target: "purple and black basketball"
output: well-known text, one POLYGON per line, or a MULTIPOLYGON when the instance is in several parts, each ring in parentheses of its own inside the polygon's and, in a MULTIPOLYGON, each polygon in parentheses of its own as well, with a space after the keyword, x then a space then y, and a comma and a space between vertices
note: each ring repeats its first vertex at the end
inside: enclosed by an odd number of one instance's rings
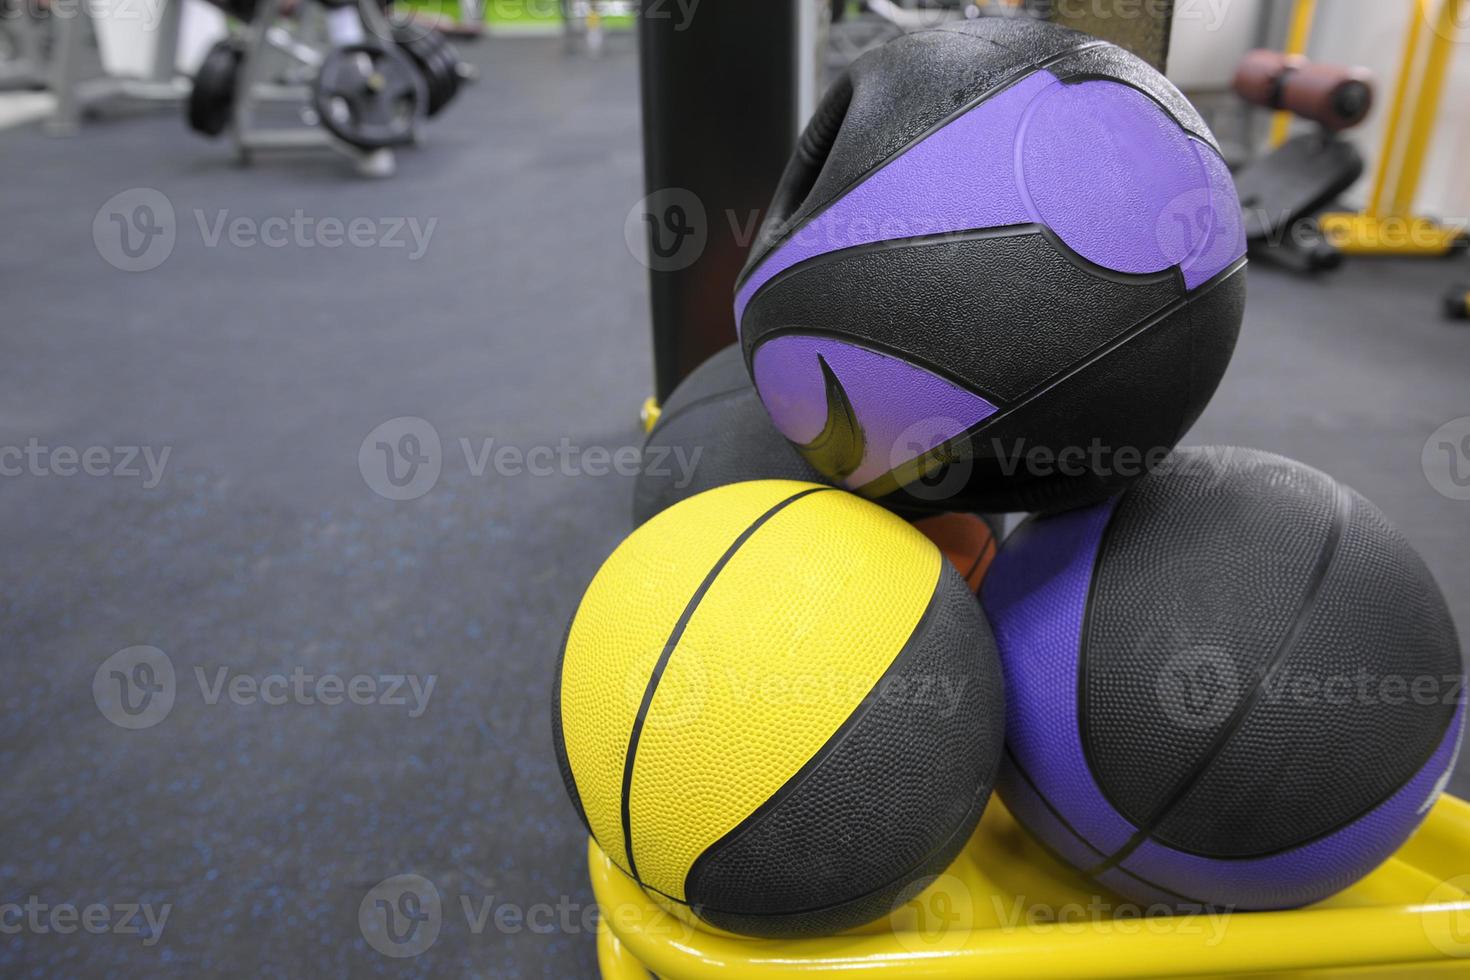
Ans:
POLYGON ((1319 471, 1254 449, 1182 449, 1112 502, 1028 521, 1011 535, 988 575, 983 598, 1001 653, 1007 695, 1007 755, 997 790, 1014 816, 1053 852, 1106 889, 1140 903, 1261 909, 1297 907, 1323 899, 1357 881, 1390 856, 1420 823, 1448 780, 1461 740, 1463 668, 1458 640, 1443 597, 1419 556, 1373 504, 1319 471))
POLYGON ((775 429, 756 395, 737 344, 732 344, 707 358, 672 390, 643 446, 640 469, 633 491, 633 523, 635 528, 679 501, 713 488, 750 480, 779 479, 821 483, 827 482, 775 429))
POLYGON ((1140 59, 1113 45, 1055 25, 1023 19, 988 18, 905 36, 861 57, 827 92, 799 141, 735 291, 735 315, 748 368, 774 423, 820 471, 860 494, 984 510, 1053 510, 1103 499, 1137 477, 1178 441, 1209 400, 1233 352, 1245 298, 1244 240, 1238 200, 1219 148, 1199 115, 1170 83, 1140 59))

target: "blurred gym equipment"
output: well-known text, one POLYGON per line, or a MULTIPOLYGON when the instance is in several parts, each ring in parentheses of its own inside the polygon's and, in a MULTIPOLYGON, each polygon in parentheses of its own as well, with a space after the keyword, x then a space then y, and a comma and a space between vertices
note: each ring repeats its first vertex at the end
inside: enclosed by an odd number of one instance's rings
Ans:
POLYGON ((427 112, 428 98, 426 86, 412 62, 392 46, 364 41, 331 49, 323 60, 313 85, 313 106, 322 125, 344 143, 368 151, 412 143, 415 138, 414 126, 419 115, 427 112))
POLYGON ((394 25, 393 40, 412 61, 425 82, 427 99, 425 114, 432 118, 456 96, 462 84, 475 76, 469 66, 461 60, 442 29, 424 28, 411 22, 394 25))
POLYGON ((243 47, 236 38, 231 37, 216 42, 206 55, 196 72, 192 89, 186 104, 186 117, 190 128, 204 135, 216 136, 224 132, 231 121, 243 47))
MULTIPOLYGON (((1234 78, 1234 89, 1248 103, 1277 109, 1277 119, 1296 117, 1316 123, 1329 132, 1339 132, 1360 124, 1366 117, 1373 103, 1373 78, 1366 69, 1309 62, 1304 56, 1256 49, 1244 57, 1234 78)), ((1273 135, 1273 145, 1279 146, 1287 142, 1273 135)))
POLYGON ((215 44, 197 71, 186 114, 191 129, 211 138, 229 131, 239 159, 248 163, 258 151, 328 148, 346 155, 365 176, 387 176, 395 171, 394 148, 415 143, 419 117, 432 117, 444 108, 473 75, 438 29, 393 19, 375 0, 302 4, 289 0, 242 1, 229 4, 228 12, 246 23, 243 31, 215 44), (304 126, 267 126, 256 123, 262 109, 275 103, 295 106, 304 126))
MULTIPOLYGON (((1305 56, 1317 10, 1317 0, 1295 0, 1291 12, 1284 52, 1287 56, 1295 58, 1305 56)), ((1290 110, 1279 107, 1272 120, 1269 145, 1274 148, 1286 142, 1293 116, 1290 110)))
POLYGON ((57 101, 54 110, 45 127, 51 135, 68 135, 76 130, 85 114, 105 103, 128 103, 146 105, 171 105, 184 99, 189 86, 176 68, 182 0, 165 0, 161 5, 149 72, 142 78, 119 77, 104 73, 94 77, 84 77, 83 57, 85 35, 97 36, 98 26, 91 4, 77 2, 68 15, 53 17, 53 38, 45 82, 57 101))
POLYGON ((1146 61, 1161 73, 1166 69, 1175 4, 1174 0, 1153 0, 1146 4, 1116 6, 1105 3, 1080 3, 1069 0, 1025 0, 1018 5, 1028 8, 1033 14, 1119 45, 1146 61))
POLYGON ((1246 53, 1233 80, 1234 91, 1249 104, 1276 110, 1272 151, 1235 173, 1235 182, 1244 212, 1249 253, 1307 274, 1340 266, 1342 254, 1322 236, 1314 216, 1352 186, 1362 174, 1365 165, 1357 148, 1338 134, 1364 121, 1373 103, 1373 79, 1365 69, 1316 63, 1297 53, 1284 53, 1261 49, 1246 53), (1317 130, 1284 139, 1292 117, 1317 123, 1317 130))
POLYGON ((1333 245, 1347 255, 1445 256, 1465 243, 1464 225, 1450 226, 1414 213, 1414 204, 1434 129, 1459 26, 1464 22, 1467 0, 1441 0, 1431 19, 1429 0, 1409 4, 1411 14, 1397 80, 1367 208, 1361 213, 1332 213, 1321 216, 1322 232, 1333 245), (1428 48, 1420 57, 1427 38, 1428 48))
POLYGON ((582 51, 594 56, 601 52, 606 37, 605 18, 611 17, 622 18, 633 17, 638 5, 632 0, 560 0, 559 7, 566 49, 570 54, 582 51))
POLYGON ((0 91, 15 89, 39 89, 45 87, 45 71, 50 25, 49 7, 39 7, 28 0, 4 0, 0 5, 0 91))
POLYGON ((105 104, 172 105, 183 101, 189 128, 212 138, 229 132, 240 161, 249 162, 257 151, 329 148, 349 157, 363 175, 386 176, 396 169, 391 148, 416 142, 418 119, 437 115, 475 74, 436 28, 394 17, 376 0, 209 0, 240 25, 206 51, 192 81, 178 71, 183 0, 162 0, 143 77, 86 73, 87 35, 96 38, 100 27, 90 3, 78 2, 63 17, 31 13, 22 0, 8 0, 17 12, 0 22, 0 87, 48 87, 56 100, 46 130, 55 135, 73 133, 84 117, 105 104), (302 126, 265 126, 256 122, 263 107, 279 104, 296 109, 302 126))

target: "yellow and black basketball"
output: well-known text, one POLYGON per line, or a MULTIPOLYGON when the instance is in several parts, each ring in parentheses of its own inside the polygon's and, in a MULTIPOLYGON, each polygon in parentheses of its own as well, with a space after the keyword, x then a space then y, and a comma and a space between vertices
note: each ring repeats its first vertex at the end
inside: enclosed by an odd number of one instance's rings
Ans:
POLYGON ((554 687, 552 711, 556 751, 572 802, 603 852, 665 906, 728 931, 769 937, 833 933, 876 919, 911 897, 950 862, 969 837, 990 794, 1003 743, 1003 705, 996 647, 976 600, 957 571, 917 529, 877 505, 837 489, 793 481, 754 481, 710 489, 655 515, 621 544, 592 581, 570 626, 554 687))

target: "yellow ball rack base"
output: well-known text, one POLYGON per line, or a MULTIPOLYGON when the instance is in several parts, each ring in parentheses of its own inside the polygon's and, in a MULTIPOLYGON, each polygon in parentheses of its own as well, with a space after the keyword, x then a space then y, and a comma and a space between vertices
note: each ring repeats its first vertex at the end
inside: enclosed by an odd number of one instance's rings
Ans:
POLYGON ((1414 213, 1415 202, 1438 117, 1452 55, 1460 38, 1470 0, 1413 0, 1408 4, 1410 15, 1395 86, 1367 207, 1361 214, 1335 213, 1322 216, 1320 226, 1328 241, 1348 255, 1436 257, 1446 255, 1460 244, 1466 228, 1443 225, 1414 213))
POLYGON ((1276 978, 1411 978, 1470 974, 1470 806, 1446 795, 1396 856, 1351 888, 1319 904, 1293 911, 1167 915, 1114 898, 1047 855, 1018 825, 1000 802, 993 799, 968 847, 928 889, 886 919, 838 937, 791 940, 752 940, 685 923, 657 906, 590 841, 588 850, 592 886, 599 906, 598 957, 603 980, 810 980, 816 977, 887 978, 921 980, 1241 976, 1247 974, 1276 978))
POLYGON ((1347 255, 1364 256, 1398 256, 1437 257, 1447 255, 1463 244, 1465 228, 1441 224, 1430 219, 1418 217, 1382 217, 1364 213, 1335 212, 1322 215, 1318 222, 1326 241, 1347 255))
POLYGON ((650 432, 658 420, 661 413, 661 408, 654 396, 650 396, 645 399, 640 408, 639 417, 644 433, 650 432))

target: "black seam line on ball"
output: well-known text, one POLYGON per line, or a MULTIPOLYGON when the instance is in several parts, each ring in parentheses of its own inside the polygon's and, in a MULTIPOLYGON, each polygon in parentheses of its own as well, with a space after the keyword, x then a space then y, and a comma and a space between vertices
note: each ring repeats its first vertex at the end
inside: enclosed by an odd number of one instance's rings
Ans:
POLYGON ((1215 143, 1211 134, 1194 130, 1176 115, 1173 110, 1150 92, 1125 79, 1095 72, 1077 72, 1064 76, 1058 76, 1058 80, 1065 85, 1077 84, 1088 81, 1107 81, 1132 89, 1151 101, 1188 136, 1203 143, 1213 154, 1224 162, 1223 154, 1215 143))
POLYGON ((997 411, 961 433, 853 491, 866 497, 882 497, 899 489, 932 462, 947 454, 955 446, 972 439, 1061 384, 1086 371, 1160 324, 1198 297, 1203 296, 1228 280, 1246 266, 1246 257, 1242 256, 1211 279, 1140 320, 1137 324, 1010 402, 998 407, 997 411))
POLYGON ((847 333, 834 329, 797 326, 787 326, 774 329, 764 334, 755 343, 749 360, 753 362, 755 353, 765 344, 779 337, 792 335, 833 339, 851 347, 855 347, 909 363, 954 385, 981 396, 994 405, 1003 402, 999 397, 964 380, 958 376, 918 355, 889 344, 864 338, 858 339, 847 333))
POLYGON ((1023 222, 982 228, 956 229, 862 243, 818 253, 783 269, 761 285, 751 297, 744 310, 747 314, 759 298, 788 279, 817 267, 856 256, 893 249, 935 247, 956 243, 997 238, 1020 237, 1031 234, 1038 234, 1047 240, 1067 262, 1098 279, 1126 285, 1148 285, 1167 280, 1173 280, 1181 294, 1187 292, 1180 266, 1176 264, 1151 273, 1129 273, 1109 268, 1086 258, 1070 246, 1054 230, 1039 222, 1023 222))
MULTIPOLYGON (((755 266, 742 271, 734 286, 733 292, 738 293, 752 274, 777 250, 801 230, 909 150, 970 111, 1038 71, 1046 70, 1054 64, 1074 54, 1094 48, 1107 46, 1109 42, 1093 39, 1087 39, 1072 47, 1040 61, 1028 61, 1004 78, 902 145, 873 165, 857 178, 836 191, 830 199, 797 225, 766 246, 760 260, 755 266)), ((756 242, 754 247, 761 248, 760 243, 756 242)))
MULTIPOLYGON (((1106 856, 1103 851, 1091 844, 1052 803, 1040 789, 1014 752, 1008 740, 1003 751, 1017 775, 1023 780, 1046 809, 1064 828, 1084 846, 1101 858, 1106 856)), ((1072 866, 1072 862, 1063 859, 1063 863, 1072 866)))
POLYGON ((770 796, 727 832, 708 846, 692 863, 685 879, 687 896, 689 882, 695 879, 699 870, 722 848, 737 841, 761 821, 765 815, 782 803, 819 769, 826 760, 860 723, 879 699, 885 682, 913 657, 943 601, 944 564, 947 560, 941 554, 939 569, 929 601, 914 625, 904 645, 875 683, 822 746, 770 796))
MULTIPOLYGON (((1076 709, 1077 731, 1086 769, 1093 777, 1100 793, 1121 817, 1127 820, 1126 813, 1106 790, 1097 774, 1100 772, 1088 736, 1088 714, 1086 710, 1089 671, 1087 654, 1093 631, 1093 622, 1097 607, 1103 559, 1113 540, 1115 528, 1119 525, 1118 516, 1126 500, 1125 494, 1114 504, 1100 533, 1091 565, 1077 644, 1078 657, 1075 683, 1074 702, 1076 709)), ((1124 845, 1125 850, 1139 834, 1141 828, 1135 828, 1135 833, 1124 845)), ((1103 855, 1105 865, 1110 856, 1103 855)))
POLYGON ((743 545, 765 524, 786 507, 807 496, 834 489, 829 487, 813 487, 795 493, 772 506, 738 535, 706 575, 686 605, 669 636, 652 670, 631 729, 622 778, 621 797, 621 820, 629 874, 641 885, 633 854, 630 819, 630 791, 637 748, 652 699, 666 667, 692 616, 720 573, 743 545))
MULTIPOLYGON (((1301 849, 1335 834, 1381 807, 1406 788, 1401 784, 1389 789, 1386 794, 1362 808, 1354 815, 1323 831, 1271 850, 1248 854, 1220 856, 1184 847, 1155 837, 1163 845, 1178 852, 1221 862, 1259 860, 1301 849)), ((1409 770, 1411 779, 1417 776, 1440 749, 1455 716, 1451 711, 1438 739, 1431 743, 1430 750, 1409 770)), ((1118 868, 1125 873, 1129 873, 1127 869, 1118 868)))
MULTIPOLYGON (((693 903, 673 897, 651 886, 640 882, 642 888, 674 903, 701 912, 708 912, 718 915, 776 919, 827 911, 833 908, 854 904, 894 886, 900 879, 896 878, 861 894, 847 898, 835 904, 791 911, 769 913, 738 911, 718 908, 708 903, 693 903)), ((988 780, 983 781, 964 817, 939 845, 923 856, 916 866, 921 866, 951 845, 955 838, 978 810, 983 810, 993 792, 995 779, 998 772, 998 766, 993 766, 988 780)))
MULTIPOLYGON (((762 919, 776 919, 824 912, 833 908, 857 904, 874 895, 891 889, 908 875, 902 875, 865 892, 830 905, 780 912, 739 912, 717 908, 707 903, 693 904, 686 902, 682 903, 701 913, 762 919)), ((964 830, 978 810, 982 812, 984 805, 988 803, 992 791, 982 784, 982 789, 975 794, 967 811, 956 827, 949 832, 941 843, 924 855, 915 867, 921 867, 950 847, 961 833, 973 834, 974 829, 964 830)))
MULTIPOLYGON (((865 244, 814 256, 785 270, 764 285, 757 295, 807 267, 852 255, 901 247, 931 247, 957 242, 1039 235, 1053 245, 1062 257, 1100 278, 1140 285, 1149 285, 1172 279, 1178 287, 1178 296, 1142 317, 1139 322, 1093 350, 1069 367, 1049 377, 1019 398, 1030 398, 1074 373, 1072 369, 1088 363, 1099 354, 1180 308, 1192 298, 1207 293, 1245 263, 1244 256, 1193 291, 1186 290, 1180 266, 1173 266, 1155 273, 1139 274, 1117 273, 1091 262, 1071 249, 1050 229, 1033 222, 957 232, 945 232, 865 244)), ((978 386, 919 354, 872 338, 855 338, 852 334, 835 329, 788 325, 771 329, 752 340, 750 354, 746 357, 747 369, 751 368, 759 348, 779 337, 793 334, 802 336, 827 337, 858 347, 904 360, 934 375, 981 396, 994 405, 1000 406, 1006 401, 993 392, 978 386)))
POLYGON ((979 568, 986 555, 995 552, 997 545, 993 532, 991 532, 986 543, 974 560, 969 568, 962 576, 968 587, 970 576, 974 574, 979 568))
POLYGON ((590 825, 566 748, 564 727, 561 715, 562 700, 561 693, 565 660, 573 620, 569 620, 564 632, 556 663, 553 681, 553 712, 552 716, 554 748, 558 756, 558 769, 565 763, 565 775, 570 777, 567 788, 580 821, 595 841, 596 837, 590 825))
MULTIPOLYGON (((707 912, 718 915, 739 916, 750 918, 771 919, 805 915, 826 911, 832 908, 856 904, 871 896, 892 888, 905 877, 907 873, 890 880, 859 895, 853 896, 835 904, 780 912, 740 912, 719 908, 708 903, 697 903, 681 902, 698 912, 707 912)), ((988 780, 983 780, 964 816, 939 844, 924 855, 914 867, 922 867, 953 844, 957 836, 962 833, 973 834, 973 827, 968 832, 964 830, 978 810, 982 812, 992 793, 998 766, 993 767, 988 780)))
MULTIPOLYGON (((1208 902, 1170 889, 1156 882, 1123 868, 1119 867, 1112 870, 1145 886, 1178 900, 1181 905, 1194 906, 1201 910, 1209 909, 1227 911, 1233 907, 1214 905, 1208 902)), ((1105 888, 1109 886, 1089 876, 1089 880, 1105 888)))
MULTIPOLYGON (((940 571, 929 603, 917 621, 905 645, 874 686, 823 747, 779 788, 733 828, 706 848, 695 860, 686 876, 686 885, 709 854, 747 832, 758 820, 810 776, 865 715, 867 709, 873 702, 873 694, 917 645, 914 641, 933 618, 941 602, 944 565, 941 558, 940 571)), ((825 910, 828 906, 777 913, 749 913, 717 908, 707 903, 694 903, 674 897, 640 881, 642 887, 678 904, 722 914, 748 916, 779 917, 825 910)), ((977 799, 986 798, 993 790, 1000 763, 998 758, 987 779, 982 781, 977 799)), ((858 900, 892 886, 893 880, 845 901, 841 905, 858 900)), ((927 860, 953 840, 955 831, 946 836, 944 843, 926 855, 927 860)), ((965 819, 974 811, 975 805, 973 801, 965 819)))
MULTIPOLYGON (((1289 628, 1280 640, 1248 693, 1237 704, 1225 723, 1200 755, 1195 766, 1181 778, 1123 847, 1087 873, 1092 878, 1121 863, 1154 834, 1158 826, 1206 775, 1231 738, 1235 735, 1309 627, 1318 603, 1323 585, 1339 552, 1339 547, 1352 513, 1352 500, 1342 487, 1333 483, 1335 509, 1332 524, 1316 558, 1305 593, 1289 628)), ((1078 731, 1086 731, 1082 679, 1085 675, 1086 645, 1081 648, 1078 695, 1078 731)), ((1267 853, 1233 856, 1238 860, 1251 860, 1298 848, 1308 841, 1300 841, 1267 853)), ((1090 621, 1093 611, 1089 594, 1089 606, 1083 622, 1090 621)), ((1084 736, 1084 750, 1091 768, 1091 756, 1084 736)), ((1116 802, 1109 798, 1109 802, 1118 810, 1116 802)), ((1351 820, 1332 829, 1338 830, 1351 820)))
MULTIPOLYGON (((1048 812, 1083 846, 1100 857, 1104 856, 1103 852, 1091 844, 1060 812, 1039 788, 1019 761, 1007 742, 1005 753, 1013 769, 1025 782, 1048 812)), ((1126 869, 1116 868, 1118 872, 1162 893, 1173 897, 1186 904, 1208 907, 1209 903, 1175 891, 1126 869)), ((1076 868, 1075 864, 1037 834, 1028 831, 1028 836, 1063 867, 1076 868)), ((1080 873, 1091 878, 1087 872, 1077 869, 1080 873)), ((1012 814, 1019 826, 1021 821, 1012 814)))
POLYGON ((693 409, 715 402, 744 393, 753 393, 753 387, 749 385, 743 386, 701 396, 691 401, 672 414, 666 415, 661 412, 657 420, 647 433, 647 438, 651 438, 655 434, 666 424, 680 418, 693 409))

